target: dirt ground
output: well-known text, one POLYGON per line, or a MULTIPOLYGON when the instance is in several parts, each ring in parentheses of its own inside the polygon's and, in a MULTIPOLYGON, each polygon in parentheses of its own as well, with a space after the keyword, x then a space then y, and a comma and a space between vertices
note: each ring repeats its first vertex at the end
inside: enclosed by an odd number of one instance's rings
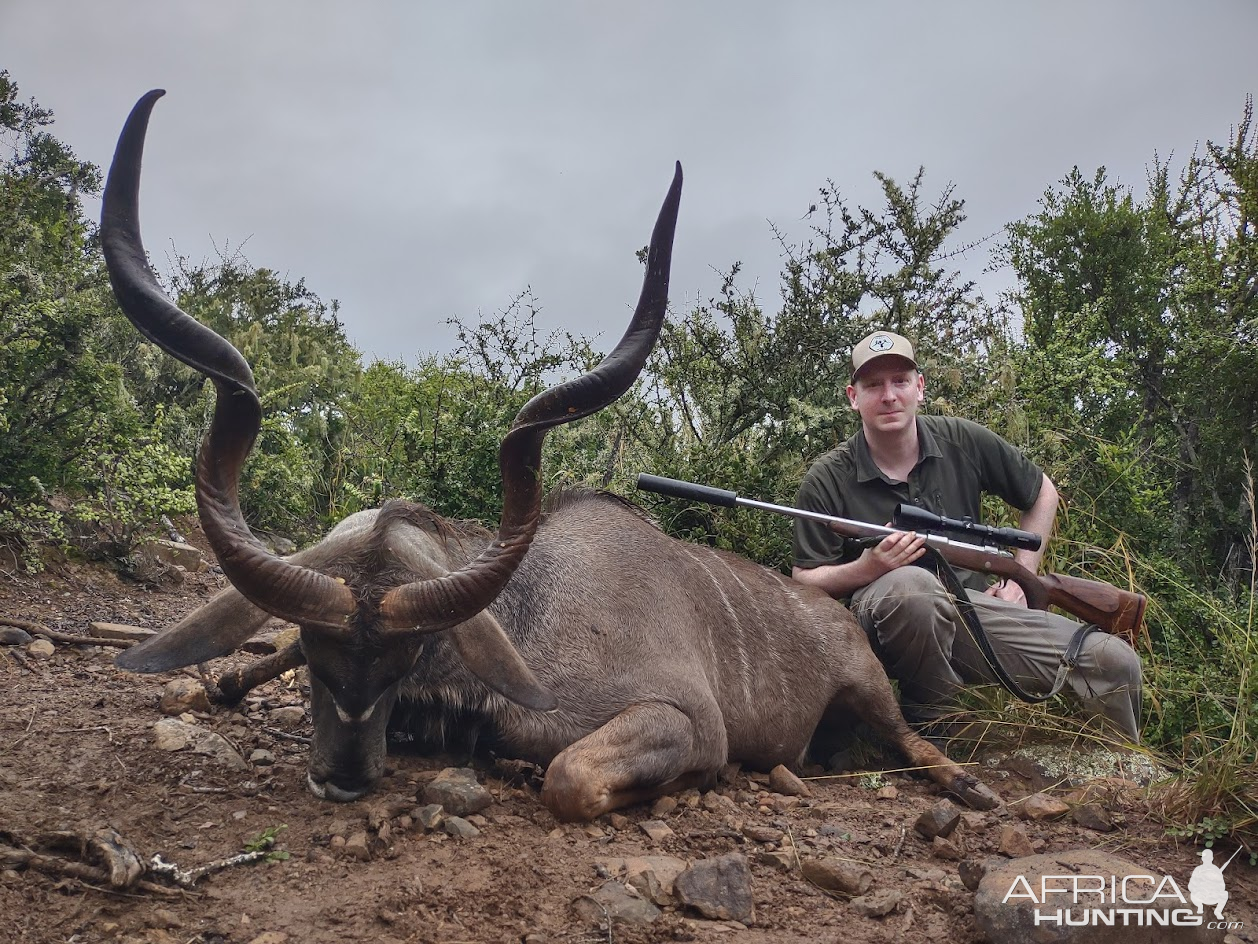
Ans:
MULTIPOLYGON (((22 646, 0 646, 0 847, 34 850, 54 863, 91 864, 91 856, 51 841, 56 832, 86 836, 108 827, 145 863, 155 854, 187 870, 233 856, 269 830, 287 859, 224 868, 184 890, 156 876, 118 892, 96 876, 0 865, 0 939, 25 944, 112 941, 172 944, 477 942, 834 941, 970 942, 978 940, 971 893, 958 878, 959 860, 998 856, 1001 826, 1020 826, 1036 852, 1103 848, 1186 883, 1198 851, 1169 838, 1150 816, 1143 790, 1115 788, 1106 804, 1119 827, 1110 833, 1084 828, 1068 817, 1051 822, 1024 822, 1008 810, 965 814, 949 850, 932 847, 913 830, 919 815, 945 800, 932 782, 904 773, 808 779, 811 798, 771 793, 764 774, 733 770, 712 794, 682 793, 674 810, 633 808, 588 825, 561 825, 539 804, 537 783, 529 770, 487 759, 472 763, 495 802, 471 818, 480 835, 460 839, 420 823, 418 794, 439 771, 466 759, 397 753, 379 790, 355 803, 336 804, 316 799, 305 787, 305 735, 310 734, 300 676, 264 684, 236 710, 217 708, 187 720, 226 739, 247 761, 238 769, 209 754, 157 749, 153 725, 164 717, 157 702, 166 683, 195 671, 147 677, 123 673, 111 664, 117 649, 59 643, 51 656, 39 659, 22 646), (672 902, 653 923, 611 925, 573 902, 603 886, 621 858, 651 855, 693 862, 729 853, 743 854, 749 863, 755 917, 745 921, 714 919, 672 902), (899 891, 896 908, 883 917, 864 917, 846 896, 824 891, 803 877, 798 862, 827 856, 861 865, 874 877, 873 891, 899 891), (653 840, 641 826, 662 819, 672 834, 653 840)), ((161 628, 174 622, 223 585, 213 571, 154 589, 121 579, 104 567, 61 561, 37 577, 0 573, 0 614, 70 634, 87 634, 92 620, 161 628)), ((1240 859, 1228 870, 1229 916, 1253 932, 1258 885, 1254 869, 1240 859)), ((1007 803, 1045 785, 1025 762, 976 768, 1007 803)), ((257 656, 242 654, 208 667, 212 673, 257 656)))

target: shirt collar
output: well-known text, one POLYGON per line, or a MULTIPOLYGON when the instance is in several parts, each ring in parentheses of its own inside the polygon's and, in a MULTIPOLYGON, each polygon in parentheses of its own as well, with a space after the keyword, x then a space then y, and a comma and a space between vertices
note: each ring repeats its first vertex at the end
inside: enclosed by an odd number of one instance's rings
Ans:
MULTIPOLYGON (((865 482, 885 477, 873 460, 862 427, 852 438, 858 481, 865 482)), ((942 453, 932 432, 920 416, 915 418, 919 445, 919 456, 915 468, 920 467, 925 459, 933 457, 942 458, 942 453)))

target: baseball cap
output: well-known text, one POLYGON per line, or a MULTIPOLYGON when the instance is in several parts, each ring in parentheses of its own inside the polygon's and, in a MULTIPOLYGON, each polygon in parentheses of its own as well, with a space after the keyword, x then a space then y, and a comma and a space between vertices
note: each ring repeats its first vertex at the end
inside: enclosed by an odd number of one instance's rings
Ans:
POLYGON ((895 355, 908 361, 913 367, 917 368, 913 346, 905 337, 886 331, 878 331, 864 338, 855 345, 852 352, 853 380, 858 376, 863 367, 872 361, 884 356, 895 355))

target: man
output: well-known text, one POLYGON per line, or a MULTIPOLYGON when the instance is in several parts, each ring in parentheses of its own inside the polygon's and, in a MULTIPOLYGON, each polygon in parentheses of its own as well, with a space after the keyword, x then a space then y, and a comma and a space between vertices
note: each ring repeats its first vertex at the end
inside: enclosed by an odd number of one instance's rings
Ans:
MULTIPOLYGON (((815 461, 803 480, 796 503, 799 508, 880 524, 889 523, 896 503, 912 503, 937 514, 980 521, 981 494, 994 493, 1021 512, 1019 528, 1048 536, 1055 518, 1059 495, 1047 476, 1007 441, 978 424, 958 418, 917 415, 926 387, 909 340, 882 330, 860 341, 852 351, 852 379, 846 393, 863 426, 851 439, 815 461)), ((997 682, 997 677, 968 632, 955 603, 933 571, 912 564, 927 554, 922 536, 899 532, 865 548, 818 523, 796 520, 793 577, 847 601, 891 675, 899 681, 905 718, 926 726, 946 713, 950 699, 966 684, 997 682)), ((1002 666, 1025 691, 1038 694, 1050 691, 1066 650, 1081 624, 1061 616, 1028 608, 1021 588, 1011 580, 988 587, 985 575, 960 570, 958 576, 1002 666)), ((1138 742, 1141 689, 1139 658, 1124 640, 1103 632, 1089 632, 1065 684, 1108 732, 1132 743, 1138 742)), ((1029 572, 1037 573, 1043 552, 1017 549, 1015 557, 1029 572)))

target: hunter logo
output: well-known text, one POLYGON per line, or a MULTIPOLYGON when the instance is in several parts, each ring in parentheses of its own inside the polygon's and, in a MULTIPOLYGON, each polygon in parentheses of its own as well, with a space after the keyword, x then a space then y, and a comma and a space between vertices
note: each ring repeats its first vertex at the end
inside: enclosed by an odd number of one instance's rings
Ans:
POLYGON ((1239 847, 1221 868, 1213 864, 1213 852, 1208 848, 1201 852, 1202 864, 1194 869, 1188 885, 1190 899, 1200 913, 1207 906, 1213 906, 1215 917, 1221 921, 1223 917, 1223 909, 1228 899, 1223 872, 1240 850, 1239 847))
POLYGON ((1042 874, 1034 884, 1021 874, 1015 877, 1003 899, 1005 904, 1027 901, 1034 905, 1035 926, 1083 927, 1088 926, 1148 927, 1159 926, 1183 927, 1204 925, 1209 929, 1238 929, 1242 922, 1226 920, 1223 911, 1228 899, 1223 873, 1237 852, 1220 867, 1213 864, 1213 852, 1208 849, 1201 852, 1201 864, 1193 870, 1185 893, 1173 877, 1148 874, 1113 875, 1087 874, 1042 874))
POLYGON ((880 334, 874 336, 869 343, 870 350, 879 353, 887 351, 893 347, 894 343, 893 339, 886 335, 880 334))

